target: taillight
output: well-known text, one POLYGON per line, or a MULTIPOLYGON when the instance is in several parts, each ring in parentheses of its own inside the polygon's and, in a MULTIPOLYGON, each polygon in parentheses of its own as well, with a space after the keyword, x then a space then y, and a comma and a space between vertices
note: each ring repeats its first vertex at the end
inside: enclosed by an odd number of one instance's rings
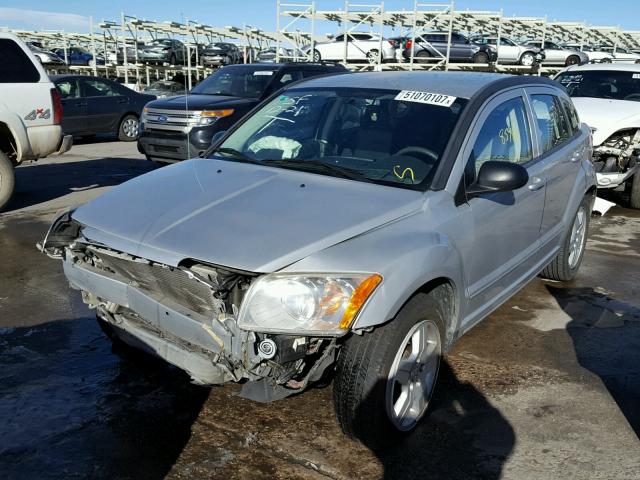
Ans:
POLYGON ((410 39, 408 40, 407 40, 405 44, 405 48, 410 49, 412 46, 412 40, 410 39))
POLYGON ((55 125, 59 125, 61 123, 63 111, 62 102, 62 98, 60 92, 55 88, 51 88, 51 96, 53 108, 53 120, 55 125))

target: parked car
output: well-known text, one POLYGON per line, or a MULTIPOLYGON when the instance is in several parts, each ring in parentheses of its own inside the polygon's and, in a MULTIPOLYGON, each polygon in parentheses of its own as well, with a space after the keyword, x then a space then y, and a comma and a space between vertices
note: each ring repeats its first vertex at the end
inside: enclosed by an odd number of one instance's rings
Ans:
MULTIPOLYGON (((380 55, 382 55, 381 61, 395 61, 395 48, 392 43, 376 34, 353 32, 346 35, 346 61, 366 60, 370 63, 378 63, 380 55)), ((324 60, 339 61, 345 59, 345 34, 341 34, 331 38, 328 42, 319 42, 315 43, 312 55, 313 62, 317 63, 324 60)))
POLYGON ((141 120, 141 130, 138 142, 138 150, 150 159, 165 162, 174 162, 198 156, 210 148, 214 134, 228 129, 261 101, 287 84, 301 79, 324 74, 346 72, 343 66, 305 63, 273 63, 264 64, 229 65, 221 68, 193 88, 188 94, 152 102, 147 105, 141 120))
POLYGON ((449 49, 449 62, 460 63, 470 62, 477 63, 486 63, 495 62, 498 56, 497 49, 493 46, 486 43, 482 44, 475 43, 463 35, 458 33, 451 33, 451 43, 449 47, 449 32, 430 32, 416 37, 415 42, 409 41, 405 43, 405 48, 403 51, 403 59, 410 62, 412 51, 415 63, 431 63, 446 56, 448 47, 449 49))
MULTIPOLYGON (((259 63, 271 63, 276 61, 277 54, 277 47, 269 47, 269 48, 262 50, 257 54, 256 61, 259 63)), ((279 53, 281 61, 289 61, 294 58, 294 51, 283 47, 279 47, 279 53)))
POLYGON ((605 51, 600 48, 596 46, 592 46, 588 45, 584 46, 576 46, 568 45, 567 47, 583 51, 587 56, 589 62, 593 63, 597 62, 604 63, 609 63, 612 61, 613 57, 612 53, 605 51))
POLYGON ((200 58, 201 65, 206 66, 217 66, 242 63, 243 55, 237 45, 230 43, 222 42, 218 42, 207 45, 202 51, 200 58))
POLYGON ((616 63, 640 63, 640 54, 634 53, 626 48, 620 47, 612 48, 614 47, 602 47, 602 50, 607 52, 612 55, 613 59, 616 63))
POLYGON ((62 103, 63 107, 62 126, 64 133, 76 136, 89 136, 101 133, 116 133, 121 141, 133 141, 137 140, 139 119, 144 105, 150 101, 155 100, 155 96, 136 92, 124 86, 105 78, 80 75, 55 75, 51 78, 62 97, 62 103))
POLYGON ((9 201, 15 189, 15 167, 28 160, 36 160, 54 153, 62 154, 70 149, 72 144, 72 137, 63 135, 60 125, 62 110, 60 95, 54 87, 41 63, 27 45, 14 34, 0 31, 0 57, 3 63, 0 72, 0 211, 9 201))
POLYGON ((52 51, 44 48, 38 45, 33 42, 26 42, 26 44, 33 53, 38 60, 44 65, 51 66, 60 66, 65 65, 65 61, 52 51))
MULTIPOLYGON (((126 58, 127 62, 132 64, 136 63, 136 52, 138 52, 138 60, 139 58, 139 52, 145 47, 145 43, 139 42, 137 46, 133 45, 127 45, 126 54, 126 58)), ((118 47, 116 57, 116 62, 119 64, 123 64, 125 59, 124 51, 123 47, 118 47)))
POLYGON ((568 95, 557 83, 540 77, 442 72, 370 73, 328 76, 291 85, 232 128, 206 159, 197 159, 154 171, 118 186, 55 221, 42 247, 49 255, 62 260, 66 277, 93 309, 110 337, 148 350, 185 370, 196 383, 207 384, 244 380, 241 396, 265 402, 298 393, 334 371, 333 400, 341 428, 373 448, 392 443, 413 430, 427 411, 438 373, 441 356, 464 334, 539 274, 562 281, 575 278, 583 257, 595 186, 588 126, 578 124, 568 95))
POLYGON ((593 132, 593 159, 599 189, 623 189, 628 192, 631 208, 640 209, 640 64, 591 64, 582 66, 570 67, 557 75, 555 79, 566 88, 582 120, 590 126, 593 132))
POLYGON ((543 50, 545 57, 542 63, 544 65, 575 65, 589 62, 587 54, 581 51, 562 47, 556 43, 551 41, 545 41, 543 46, 541 41, 532 40, 525 43, 525 45, 540 48, 543 50))
MULTIPOLYGON (((59 48, 54 49, 53 52, 61 58, 66 61, 67 65, 90 66, 94 66, 94 57, 92 53, 85 49, 80 47, 70 47, 66 49, 66 57, 65 54, 65 49, 59 48)), ((105 65, 105 58, 97 54, 96 53, 95 62, 96 65, 105 65)))
POLYGON ((181 41, 174 39, 163 38, 153 40, 142 47, 138 52, 138 60, 149 63, 168 63, 171 65, 181 65, 185 63, 186 57, 186 47, 181 41))
POLYGON ((540 48, 529 45, 521 45, 514 41, 506 37, 501 37, 486 35, 473 37, 469 40, 474 43, 480 45, 485 44, 493 46, 498 51, 498 61, 503 64, 517 64, 525 66, 532 66, 535 64, 540 64, 545 57, 540 48), (498 46, 498 39, 501 44, 498 46))
POLYGON ((148 86, 144 89, 144 93, 147 94, 152 95, 159 99, 162 98, 169 97, 186 93, 185 85, 178 82, 172 81, 162 80, 153 83, 148 86))

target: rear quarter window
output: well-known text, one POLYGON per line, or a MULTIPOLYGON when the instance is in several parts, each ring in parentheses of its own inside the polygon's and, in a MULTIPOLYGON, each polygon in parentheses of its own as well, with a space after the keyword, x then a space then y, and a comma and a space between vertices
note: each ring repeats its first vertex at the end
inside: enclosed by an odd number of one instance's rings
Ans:
POLYGON ((0 63, 0 83, 32 83, 39 82, 40 78, 40 74, 27 55, 16 42, 10 39, 0 39, 0 57, 2 60, 0 63))

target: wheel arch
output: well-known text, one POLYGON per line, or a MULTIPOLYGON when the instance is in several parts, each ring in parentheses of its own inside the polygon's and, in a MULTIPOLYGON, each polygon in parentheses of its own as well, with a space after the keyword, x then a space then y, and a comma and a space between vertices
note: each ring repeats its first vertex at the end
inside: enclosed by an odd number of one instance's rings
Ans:
POLYGON ((0 150, 8 156, 15 167, 18 164, 21 158, 20 151, 21 153, 21 147, 19 139, 15 134, 14 129, 8 124, 4 122, 0 122, 0 150))

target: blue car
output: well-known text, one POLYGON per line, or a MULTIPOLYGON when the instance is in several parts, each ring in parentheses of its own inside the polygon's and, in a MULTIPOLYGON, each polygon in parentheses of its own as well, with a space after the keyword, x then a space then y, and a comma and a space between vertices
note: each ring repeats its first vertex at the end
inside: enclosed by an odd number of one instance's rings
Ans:
MULTIPOLYGON (((94 61, 93 54, 87 50, 79 47, 71 47, 66 50, 66 64, 71 65, 92 66, 94 61)), ((95 60, 97 65, 105 65, 105 58, 97 54, 95 60)), ((57 55, 63 59, 65 59, 65 51, 61 48, 53 50, 57 55)))

